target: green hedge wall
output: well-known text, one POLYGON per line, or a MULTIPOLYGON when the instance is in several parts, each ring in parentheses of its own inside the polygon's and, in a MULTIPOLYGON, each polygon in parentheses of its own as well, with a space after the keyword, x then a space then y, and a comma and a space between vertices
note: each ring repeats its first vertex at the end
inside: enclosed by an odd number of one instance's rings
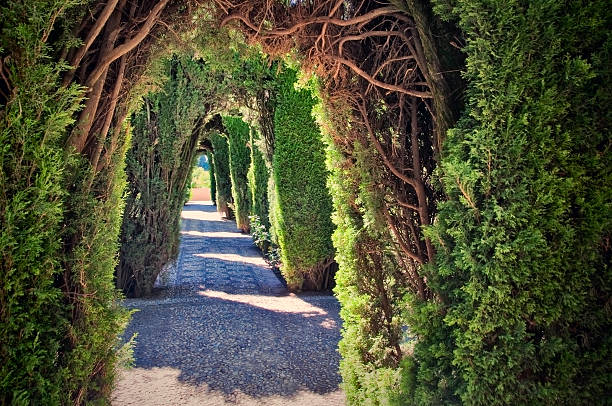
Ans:
POLYGON ((214 159, 214 155, 211 150, 206 152, 209 164, 210 182, 210 187, 211 199, 213 203, 213 205, 216 201, 216 182, 215 178, 214 159))
POLYGON ((250 163, 250 157, 251 153, 248 145, 250 138, 250 129, 248 124, 239 117, 227 116, 223 116, 223 124, 227 132, 227 136, 229 141, 229 158, 231 182, 231 189, 234 206, 234 212, 238 228, 245 232, 249 231, 249 216, 251 208, 251 202, 250 193, 247 176, 250 163))
POLYGON ((264 157, 257 144, 261 141, 258 134, 255 129, 251 129, 250 135, 251 157, 251 161, 248 174, 248 181, 251 197, 252 206, 251 213, 258 216, 263 226, 268 230, 270 226, 269 217, 268 186, 269 172, 264 157))
POLYGON ((215 167, 216 203, 218 212, 222 213, 229 218, 233 215, 229 206, 232 204, 231 180, 230 176, 229 153, 229 146, 227 138, 217 133, 213 133, 210 137, 213 148, 213 159, 215 167))
POLYGON ((274 121, 275 139, 273 161, 273 173, 275 188, 275 212, 272 217, 282 256, 282 272, 291 289, 316 288, 321 284, 321 265, 334 256, 334 251, 331 240, 333 229, 331 218, 332 205, 330 196, 326 186, 327 172, 325 165, 324 148, 319 130, 311 114, 315 100, 308 89, 297 90, 293 87, 296 80, 296 71, 287 69, 278 76, 279 84, 274 121))
MULTIPOLYGON (((2 22, 14 30, 1 30, 0 35, 2 46, 12 50, 22 49, 18 42, 23 41, 23 56, 10 64, 10 79, 17 90, 9 100, 2 99, 0 122, 0 247, 2 254, 0 265, 0 328, 2 338, 0 342, 0 404, 18 404, 41 403, 46 399, 52 404, 60 403, 62 381, 65 377, 57 356, 69 324, 67 310, 62 304, 60 289, 54 285, 54 279, 62 276, 60 231, 62 226, 66 189, 64 184, 66 167, 63 144, 74 113, 79 107, 78 90, 73 88, 59 90, 59 65, 45 60, 46 52, 35 52, 42 45, 39 41, 44 28, 43 24, 25 23, 19 20, 19 13, 31 13, 26 6, 13 4, 0 9, 7 20, 2 22), (15 28, 23 23, 22 32, 15 28), (40 117, 34 121, 27 117, 40 117)), ((55 11, 51 5, 37 10, 36 17, 45 20, 55 11)))
POLYGON ((65 64, 53 62, 62 48, 70 45, 70 31, 84 13, 82 2, 65 0, 53 2, 5 2, 0 8, 2 23, 0 35, 3 80, 0 98, 0 280, 0 405, 61 404, 80 404, 88 400, 110 398, 111 383, 117 360, 118 337, 127 320, 127 312, 116 303, 120 296, 114 287, 113 276, 116 260, 117 242, 122 209, 121 191, 125 183, 122 162, 126 150, 119 145, 110 165, 103 176, 95 178, 87 161, 65 149, 67 138, 81 104, 82 88, 61 86, 61 74, 66 68, 65 64))
POLYGON ((168 78, 161 91, 148 95, 142 108, 134 114, 132 145, 127 156, 128 188, 126 192, 126 205, 122 230, 120 264, 117 274, 117 284, 127 295, 139 297, 150 294, 157 276, 164 266, 174 259, 178 253, 180 221, 181 210, 188 197, 189 178, 194 165, 199 132, 196 126, 202 115, 200 102, 201 92, 191 83, 190 74, 186 71, 197 65, 191 59, 174 57, 164 63, 168 78))
POLYGON ((436 226, 428 231, 437 245, 438 254, 429 279, 441 302, 415 307, 413 324, 426 338, 417 344, 411 378, 417 403, 430 404, 439 402, 443 386, 459 395, 462 403, 476 405, 539 404, 605 404, 612 391, 612 319, 609 306, 612 287, 609 238, 612 229, 610 135, 610 19, 609 2, 503 1, 439 1, 437 12, 456 21, 466 35, 467 72, 467 108, 455 129, 450 131, 443 154, 441 176, 449 201, 440 205, 436 226))

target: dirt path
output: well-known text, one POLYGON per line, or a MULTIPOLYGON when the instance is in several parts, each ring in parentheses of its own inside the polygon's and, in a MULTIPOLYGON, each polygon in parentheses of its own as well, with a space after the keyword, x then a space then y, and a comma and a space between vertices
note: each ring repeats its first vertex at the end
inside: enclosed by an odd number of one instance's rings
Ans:
POLYGON ((135 367, 122 371, 113 394, 113 405, 278 405, 331 406, 344 404, 344 396, 339 386, 337 343, 340 337, 339 305, 334 297, 326 295, 290 295, 264 261, 248 236, 240 233, 233 222, 222 220, 210 203, 190 202, 183 211, 180 254, 176 266, 160 278, 159 285, 164 288, 156 298, 125 300, 125 306, 138 309, 126 332, 126 338, 138 333, 134 350, 135 367))

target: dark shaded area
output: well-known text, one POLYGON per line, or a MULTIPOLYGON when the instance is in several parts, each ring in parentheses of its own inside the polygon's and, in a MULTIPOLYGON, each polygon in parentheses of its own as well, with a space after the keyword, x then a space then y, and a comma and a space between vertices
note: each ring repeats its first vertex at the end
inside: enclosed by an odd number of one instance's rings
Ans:
POLYGON ((179 380, 196 385, 206 383, 211 390, 221 391, 228 395, 237 390, 254 397, 273 395, 290 396, 302 388, 321 394, 337 391, 341 381, 338 371, 340 357, 336 349, 340 336, 339 327, 327 328, 320 324, 331 318, 338 322, 339 305, 333 300, 310 297, 310 301, 330 312, 327 316, 316 313, 287 313, 268 310, 245 304, 216 298, 200 297, 186 303, 142 306, 142 310, 134 314, 133 320, 126 332, 126 338, 138 332, 137 343, 134 350, 135 368, 171 367, 181 370, 179 380))
POLYGON ((126 339, 137 334, 134 350, 134 367, 147 369, 169 367, 180 371, 179 380, 195 386, 206 384, 209 390, 221 392, 228 396, 237 391, 253 397, 278 395, 290 397, 302 390, 323 394, 337 391, 341 380, 338 370, 340 358, 337 347, 340 336, 339 303, 329 294, 306 294, 298 298, 288 297, 285 289, 276 281, 269 267, 221 257, 225 253, 246 258, 259 258, 260 254, 251 239, 237 231, 234 221, 194 218, 199 216, 205 218, 216 210, 213 205, 187 204, 182 215, 191 218, 182 218, 181 252, 176 270, 171 274, 164 289, 156 289, 154 299, 134 299, 126 302, 129 307, 141 309, 134 314, 124 336, 126 339), (196 233, 208 233, 225 232, 223 237, 207 237, 196 233), (300 307, 307 310, 301 312, 295 308, 300 299, 305 301, 300 307), (272 291, 280 294, 275 296, 262 293, 272 291))

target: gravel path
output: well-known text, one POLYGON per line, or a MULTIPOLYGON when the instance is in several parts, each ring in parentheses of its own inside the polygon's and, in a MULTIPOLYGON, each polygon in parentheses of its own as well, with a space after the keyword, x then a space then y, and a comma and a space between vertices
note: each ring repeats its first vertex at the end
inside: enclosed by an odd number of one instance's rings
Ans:
POLYGON ((223 220, 209 202, 189 202, 183 212, 180 253, 176 266, 165 271, 158 280, 159 291, 154 298, 125 300, 126 307, 138 309, 126 331, 126 338, 137 334, 134 350, 135 367, 121 371, 112 399, 113 405, 276 405, 332 406, 344 404, 344 396, 339 386, 337 343, 340 337, 339 304, 332 295, 290 295, 262 258, 249 236, 240 234, 233 221, 223 220))

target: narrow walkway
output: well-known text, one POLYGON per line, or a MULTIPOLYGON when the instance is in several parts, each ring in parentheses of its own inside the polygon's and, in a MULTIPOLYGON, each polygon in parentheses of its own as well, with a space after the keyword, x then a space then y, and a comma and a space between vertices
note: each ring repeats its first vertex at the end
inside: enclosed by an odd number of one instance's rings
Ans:
POLYGON ((112 399, 113 405, 277 405, 331 406, 344 404, 344 395, 339 388, 340 378, 338 372, 339 356, 336 350, 340 336, 339 303, 330 295, 298 295, 288 294, 253 244, 250 236, 241 234, 233 221, 223 220, 210 202, 189 202, 183 210, 180 253, 177 265, 159 277, 158 286, 163 288, 155 298, 126 300, 124 305, 137 310, 126 332, 128 338, 135 334, 134 367, 121 372, 112 399))

